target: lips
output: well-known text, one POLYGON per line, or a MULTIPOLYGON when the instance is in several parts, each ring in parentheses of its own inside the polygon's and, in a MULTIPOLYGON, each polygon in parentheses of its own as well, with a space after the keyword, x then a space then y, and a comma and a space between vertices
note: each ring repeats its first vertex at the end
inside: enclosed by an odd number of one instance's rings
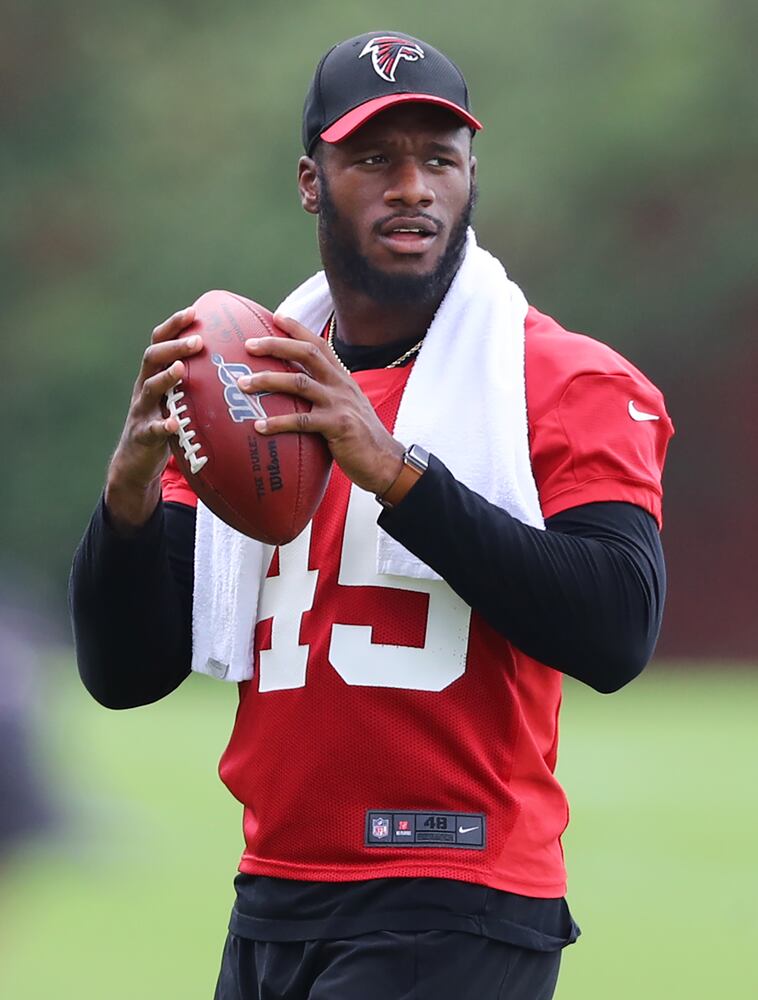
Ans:
POLYGON ((384 222, 379 229, 380 236, 383 243, 395 252, 404 253, 423 253, 429 246, 437 234, 438 229, 434 222, 426 218, 400 217, 395 217, 384 222))
POLYGON ((416 235, 431 236, 436 235, 437 227, 432 221, 426 218, 400 217, 395 217, 386 221, 380 226, 380 234, 386 236, 398 233, 412 233, 416 235))

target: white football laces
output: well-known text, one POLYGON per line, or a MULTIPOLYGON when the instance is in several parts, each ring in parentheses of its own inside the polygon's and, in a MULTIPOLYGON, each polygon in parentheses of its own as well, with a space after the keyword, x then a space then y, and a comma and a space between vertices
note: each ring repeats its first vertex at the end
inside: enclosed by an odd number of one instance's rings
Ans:
POLYGON ((193 475, 197 474, 208 461, 208 457, 199 455, 201 444, 193 440, 195 436, 195 430, 190 428, 191 420, 189 416, 181 416, 187 412, 187 405, 181 402, 185 394, 179 389, 180 381, 170 389, 166 395, 167 405, 170 415, 178 420, 179 426, 176 434, 186 460, 193 475))

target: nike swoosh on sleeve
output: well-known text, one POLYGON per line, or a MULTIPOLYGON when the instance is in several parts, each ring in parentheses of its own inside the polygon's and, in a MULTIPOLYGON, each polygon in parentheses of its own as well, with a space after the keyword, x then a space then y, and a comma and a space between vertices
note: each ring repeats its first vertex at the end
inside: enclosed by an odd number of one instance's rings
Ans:
POLYGON ((633 400, 629 400, 628 407, 628 412, 631 418, 636 421, 645 421, 658 420, 660 419, 660 415, 653 414, 642 411, 637 408, 633 400))

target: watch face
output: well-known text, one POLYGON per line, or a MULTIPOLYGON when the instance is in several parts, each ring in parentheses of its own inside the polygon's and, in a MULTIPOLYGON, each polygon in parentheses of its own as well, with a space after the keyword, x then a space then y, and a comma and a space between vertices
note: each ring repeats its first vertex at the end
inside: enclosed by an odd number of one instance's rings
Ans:
POLYGON ((407 450, 404 457, 406 463, 423 472, 428 468, 429 460, 429 455, 427 451, 417 444, 413 444, 407 450))

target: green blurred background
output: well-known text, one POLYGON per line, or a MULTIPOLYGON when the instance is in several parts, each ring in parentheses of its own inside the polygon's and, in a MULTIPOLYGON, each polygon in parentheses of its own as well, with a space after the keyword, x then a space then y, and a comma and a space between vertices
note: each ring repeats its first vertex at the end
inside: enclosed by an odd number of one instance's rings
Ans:
POLYGON ((53 811, 44 834, 20 846, 0 869, 0 995, 12 997, 210 997, 241 839, 238 809, 214 776, 236 703, 233 689, 195 678, 165 703, 121 715, 100 709, 77 684, 65 617, 65 584, 72 551, 96 500, 148 334, 157 322, 210 287, 232 288, 272 306, 318 265, 313 221, 300 210, 295 188, 302 98, 318 57, 334 41, 373 28, 409 31, 450 53, 467 75, 474 111, 487 126, 476 141, 481 181, 476 231, 539 308, 621 350, 663 388, 677 429, 666 472, 665 536, 671 591, 658 660, 641 680, 609 700, 568 684, 560 768, 575 810, 567 842, 573 908, 586 934, 567 955, 558 998, 757 996, 758 982, 748 951, 758 937, 755 780, 758 638, 757 536, 754 524, 758 290, 758 89, 754 80, 758 21, 754 0, 488 3, 408 3, 325 0, 318 4, 81 1, 65 6, 29 0, 10 9, 0 38, 2 374, 0 409, 10 467, 0 481, 0 609, 4 702, 32 714, 33 760, 53 811))

